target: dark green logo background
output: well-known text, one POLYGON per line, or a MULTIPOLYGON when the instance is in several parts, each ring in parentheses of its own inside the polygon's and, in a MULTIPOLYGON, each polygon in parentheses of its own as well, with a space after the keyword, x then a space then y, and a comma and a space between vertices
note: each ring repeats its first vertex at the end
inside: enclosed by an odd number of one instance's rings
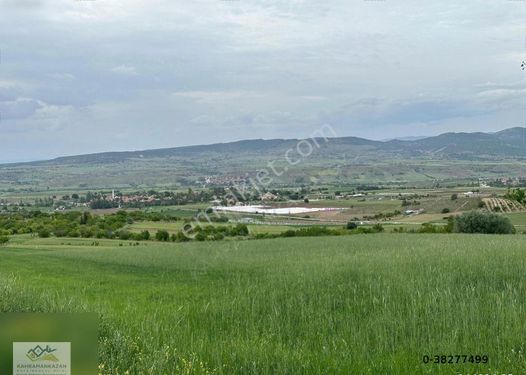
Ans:
POLYGON ((0 313, 0 374, 12 374, 13 358, 13 342, 71 342, 71 361, 72 375, 97 375, 97 355, 98 319, 96 314, 88 313, 0 313))

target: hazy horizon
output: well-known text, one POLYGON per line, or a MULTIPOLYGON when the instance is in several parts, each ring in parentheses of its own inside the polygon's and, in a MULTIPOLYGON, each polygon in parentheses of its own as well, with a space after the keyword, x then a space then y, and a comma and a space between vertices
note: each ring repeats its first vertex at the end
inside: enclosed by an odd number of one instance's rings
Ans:
MULTIPOLYGON (((12 164, 30 162, 35 162, 55 159, 56 158, 73 156, 117 152, 131 152, 153 150, 161 148, 139 148, 135 149, 108 150, 93 152, 88 152, 80 154, 76 154, 58 155, 42 159, 27 159, 15 160, 0 160, 0 164, 12 164)), ((264 140, 287 139, 308 139, 310 136, 294 138, 252 138, 234 139, 222 142, 214 142, 202 144, 192 144, 178 145, 166 147, 161 147, 164 148, 173 148, 197 146, 220 144, 221 143, 230 143, 242 141, 246 141, 263 139, 264 140)), ((440 135, 445 133, 438 133, 440 134, 428 135, 401 135, 398 137, 383 139, 377 139, 361 137, 358 137, 370 140, 385 142, 398 139, 411 141, 440 135)), ((504 128, 486 131, 485 133, 492 134, 504 130, 517 127, 517 126, 504 127, 504 128)), ((353 135, 339 135, 338 133, 337 137, 356 137, 353 135)), ((329 133, 323 135, 331 138, 329 133)))
POLYGON ((0 162, 43 160, 61 156, 230 142, 243 139, 305 138, 324 124, 330 124, 338 135, 380 140, 410 136, 431 136, 447 132, 489 132, 521 125, 526 114, 526 79, 520 65, 526 54, 526 37, 523 24, 526 14, 526 1, 456 3, 449 1, 433 4, 419 2, 361 1, 262 1, 170 2, 165 0, 141 1, 0 0, 0 31, 5 38, 0 50, 0 133, 3 141, 0 162))

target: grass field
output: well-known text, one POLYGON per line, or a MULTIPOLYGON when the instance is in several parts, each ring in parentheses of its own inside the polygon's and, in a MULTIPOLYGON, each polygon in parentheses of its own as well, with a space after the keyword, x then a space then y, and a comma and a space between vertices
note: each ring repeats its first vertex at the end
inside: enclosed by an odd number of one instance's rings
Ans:
MULTIPOLYGON (((137 222, 127 226, 126 229, 133 232, 139 232, 147 230, 153 235, 159 230, 166 230, 171 234, 181 230, 185 224, 185 221, 167 222, 161 222, 146 221, 142 222, 137 222)), ((301 227, 296 225, 281 225, 259 224, 247 224, 250 234, 269 233, 274 234, 281 233, 287 230, 295 230, 301 227)), ((228 226, 232 226, 236 224, 232 223, 209 223, 205 222, 201 225, 228 226)))
POLYGON ((0 248, 0 311, 96 311, 103 317, 100 344, 101 374, 164 374, 183 373, 262 374, 322 373, 331 374, 449 374, 481 372, 526 373, 526 362, 523 356, 526 340, 526 281, 524 277, 526 236, 384 234, 378 235, 175 244, 150 242, 131 247, 126 241, 99 240, 99 246, 92 246, 94 240, 15 237, 8 246, 0 248), (422 355, 479 354, 489 356, 489 364, 422 364, 422 355))
POLYGON ((508 217, 517 228, 520 229, 526 230, 526 212, 518 212, 514 213, 506 214, 504 216, 508 217))

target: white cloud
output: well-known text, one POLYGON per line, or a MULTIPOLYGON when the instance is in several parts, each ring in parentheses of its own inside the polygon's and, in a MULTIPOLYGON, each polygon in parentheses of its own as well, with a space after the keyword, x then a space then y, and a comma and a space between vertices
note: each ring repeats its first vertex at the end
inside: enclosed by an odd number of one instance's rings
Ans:
POLYGON ((262 93, 255 92, 249 91, 238 91, 234 90, 232 91, 188 91, 176 92, 172 94, 176 97, 181 97, 193 99, 197 102, 202 103, 215 104, 230 101, 242 99, 252 99, 263 98, 266 96, 262 93))
POLYGON ((111 69, 114 73, 126 75, 137 75, 137 71, 136 71, 135 67, 127 65, 121 65, 114 67, 111 69))
POLYGON ((76 79, 76 78, 73 74, 67 73, 54 73, 50 74, 50 76, 51 78, 59 80, 71 81, 76 79))

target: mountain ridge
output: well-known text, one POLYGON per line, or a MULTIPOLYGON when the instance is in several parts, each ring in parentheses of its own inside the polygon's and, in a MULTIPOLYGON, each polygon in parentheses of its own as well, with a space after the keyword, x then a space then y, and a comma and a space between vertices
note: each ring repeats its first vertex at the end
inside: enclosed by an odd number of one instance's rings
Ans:
MULTIPOLYGON (((433 136, 414 139, 393 139, 386 141, 372 140, 364 138, 351 136, 339 137, 329 137, 327 142, 322 138, 317 138, 319 143, 323 146, 334 144, 340 147, 350 146, 371 147, 388 154, 396 153, 408 157, 436 155, 451 156, 462 159, 479 156, 512 157, 526 157, 526 127, 513 127, 493 133, 475 132, 449 132, 433 136)), ((192 156, 200 154, 207 154, 226 155, 239 153, 258 154, 262 153, 274 154, 294 145, 303 139, 263 139, 259 138, 209 144, 128 151, 113 151, 57 157, 52 159, 46 160, 0 164, 1 167, 9 167, 39 165, 81 164, 124 162, 133 159, 150 159, 192 156)))
POLYGON ((258 173, 264 171, 272 175, 271 182, 277 186, 302 186, 306 184, 390 184, 395 186, 413 184, 434 184, 438 181, 476 181, 480 178, 488 179, 509 178, 526 178, 526 128, 516 127, 493 133, 448 133, 417 140, 401 140, 381 141, 349 136, 343 137, 307 139, 303 142, 297 139, 258 139, 202 145, 146 150, 99 153, 60 157, 51 160, 0 165, 0 191, 19 190, 44 192, 53 189, 144 189, 154 187, 179 188, 183 186, 202 187, 209 184, 228 185, 238 180, 257 179, 258 173), (277 168, 275 173, 269 165, 277 168))

